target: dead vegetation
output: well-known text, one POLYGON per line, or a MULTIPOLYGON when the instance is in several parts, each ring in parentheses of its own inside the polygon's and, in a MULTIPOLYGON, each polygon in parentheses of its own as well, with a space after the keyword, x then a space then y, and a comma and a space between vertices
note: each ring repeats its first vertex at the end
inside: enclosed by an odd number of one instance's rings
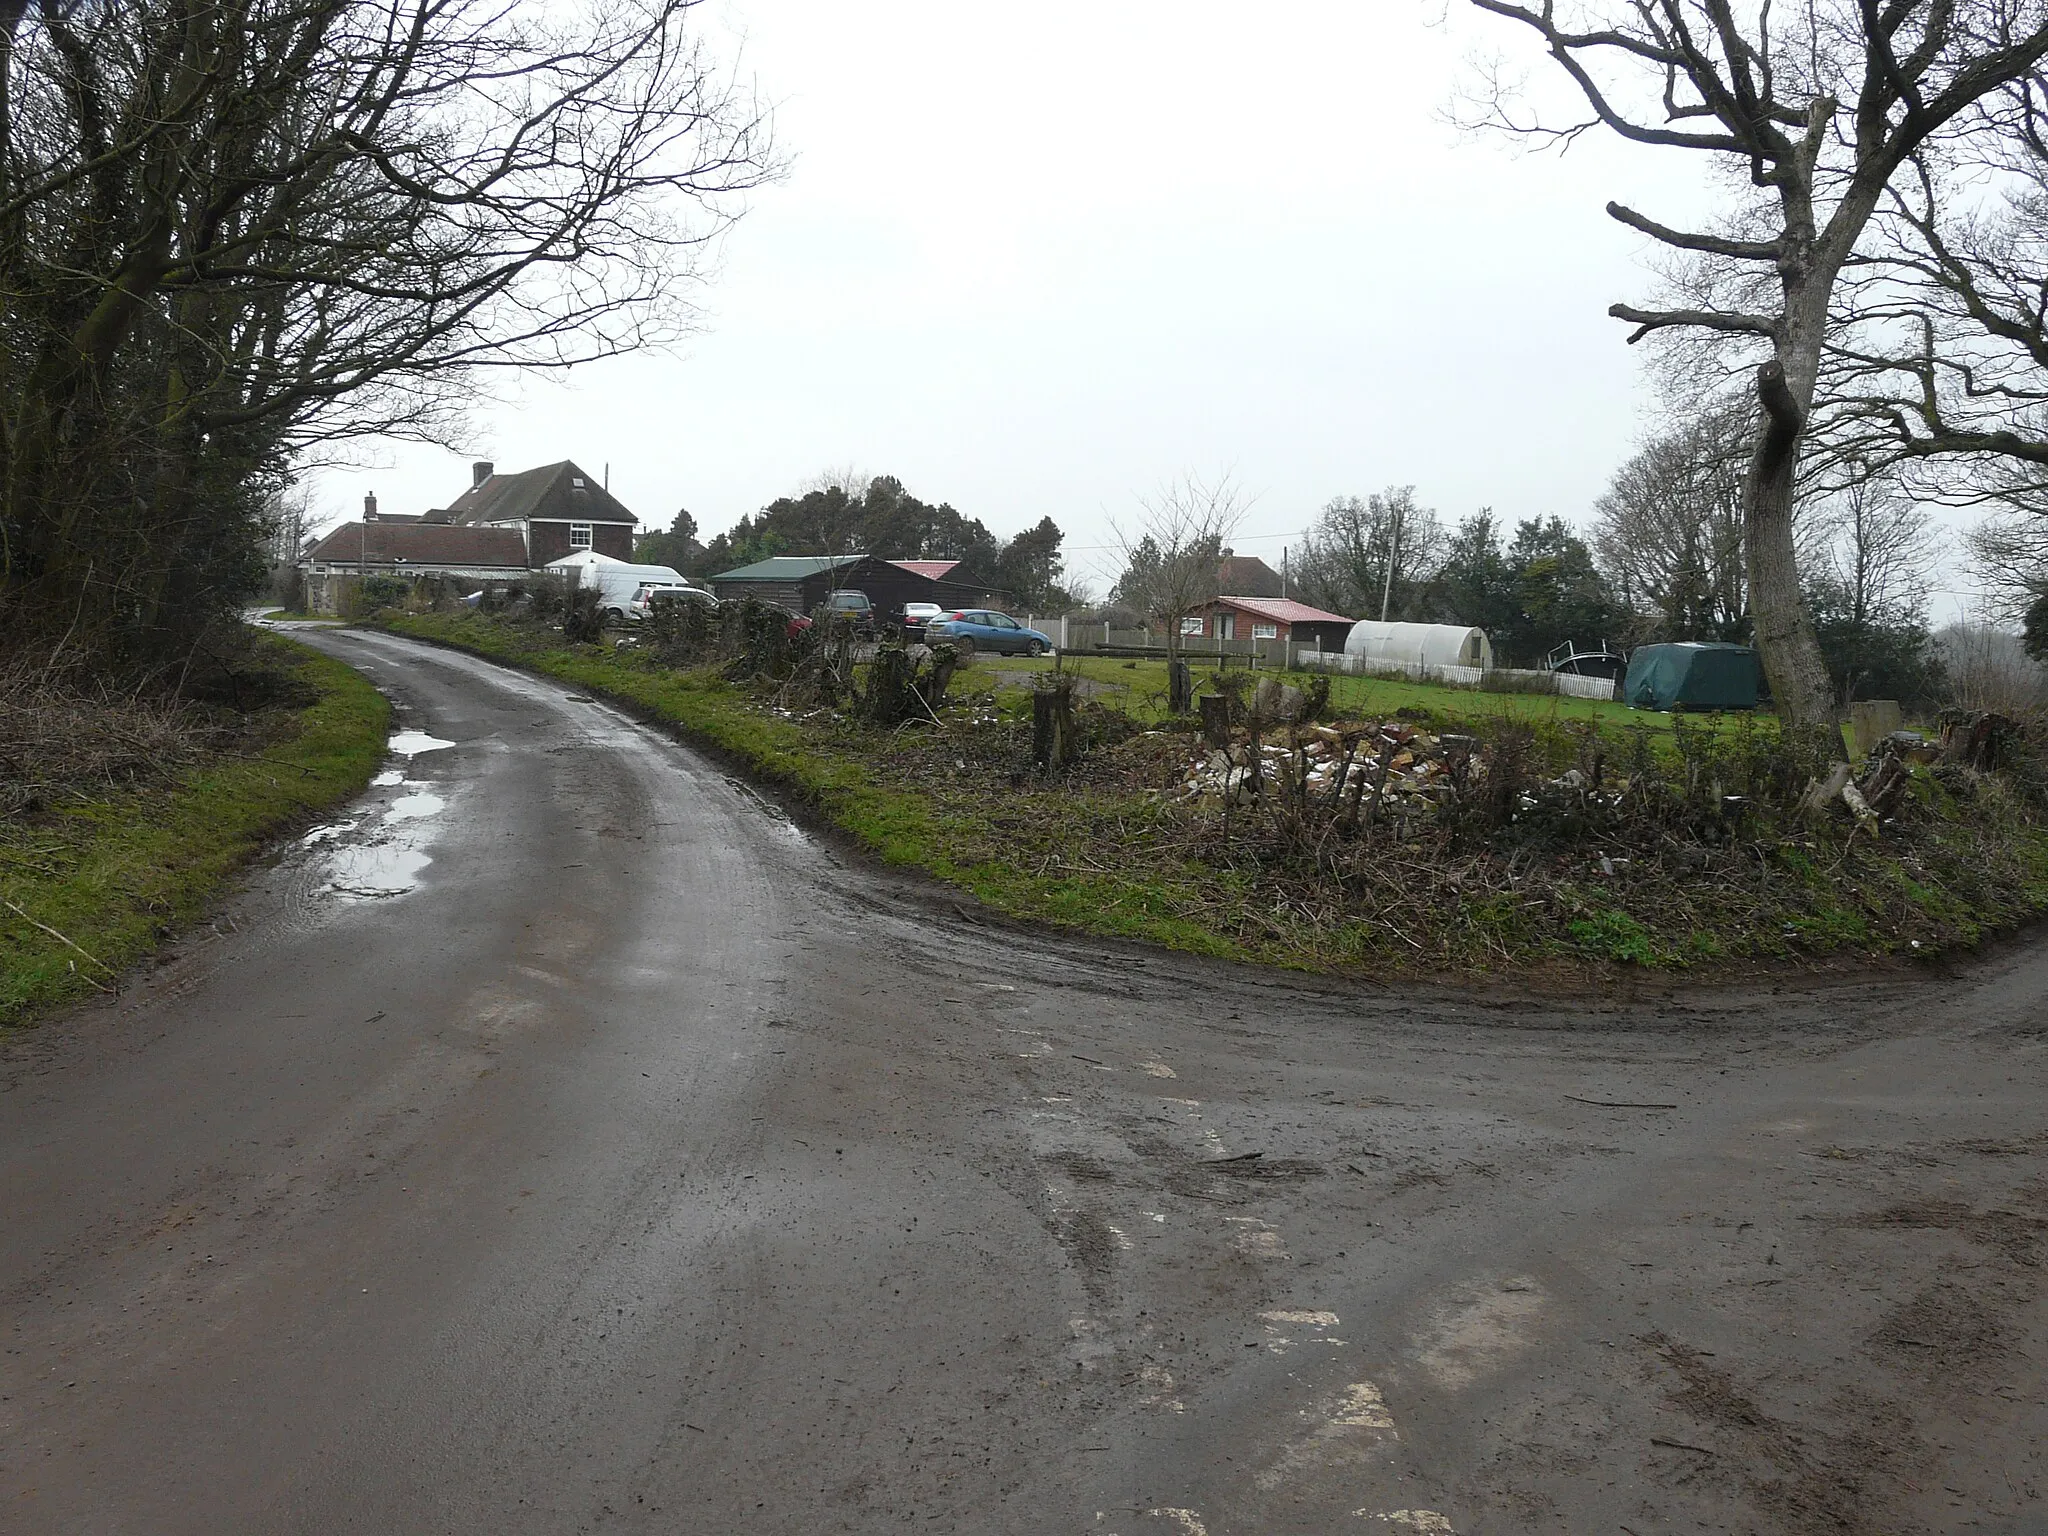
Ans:
POLYGON ((48 808, 94 800, 167 781, 210 755, 241 752, 266 731, 265 716, 278 706, 300 707, 308 700, 303 684, 263 643, 252 642, 203 656, 184 678, 181 693, 123 691, 96 680, 58 656, 19 650, 0 654, 0 819, 31 817, 48 808))
POLYGON ((29 667, 18 665, 0 671, 0 816, 31 814, 54 802, 115 792, 157 779, 197 758, 199 747, 185 708, 174 702, 145 700, 54 684, 29 667))
POLYGON ((2048 886, 2048 844, 2039 832, 2040 782, 2024 732, 2006 718, 1958 712, 1937 739, 1888 741, 1859 771, 1831 778, 1765 719, 1673 720, 1668 730, 1544 724, 1507 710, 1448 719, 1414 711, 1376 719, 1329 719, 1327 692, 1232 674, 1210 678, 1195 725, 1148 729, 1043 677, 1022 711, 958 710, 881 746, 872 759, 880 771, 954 808, 1006 785, 1065 798, 1053 822, 991 808, 981 814, 1023 870, 1041 878, 1151 880, 1178 920, 1216 931, 1256 953, 1287 954, 1323 967, 1511 968, 1543 956, 1669 966, 1863 948, 1931 954, 2031 916, 2048 886))

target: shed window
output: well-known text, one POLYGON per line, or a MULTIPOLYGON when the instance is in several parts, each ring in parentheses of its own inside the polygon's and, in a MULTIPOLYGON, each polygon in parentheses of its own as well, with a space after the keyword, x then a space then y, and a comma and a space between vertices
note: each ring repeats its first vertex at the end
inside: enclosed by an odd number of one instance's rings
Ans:
POLYGON ((1252 625, 1252 639, 1278 639, 1278 623, 1254 621, 1252 625))
POLYGON ((1203 616, 1197 615, 1190 615, 1182 617, 1181 624, 1181 635, 1186 636, 1199 636, 1204 634, 1205 621, 1203 616))
POLYGON ((587 523, 571 523, 569 531, 569 542, 572 549, 589 550, 593 541, 592 525, 587 523))

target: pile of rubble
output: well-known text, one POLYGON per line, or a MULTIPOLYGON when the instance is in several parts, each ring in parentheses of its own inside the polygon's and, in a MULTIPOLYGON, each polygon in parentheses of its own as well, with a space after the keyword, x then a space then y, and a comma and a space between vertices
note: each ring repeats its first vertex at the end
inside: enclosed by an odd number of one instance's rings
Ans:
POLYGON ((1250 805, 1261 795, 1284 789, 1334 806, 1371 794, 1383 805, 1422 809, 1435 804, 1456 763, 1471 777, 1483 776, 1483 765, 1473 737, 1431 733, 1402 721, 1310 725, 1279 739, 1254 739, 1250 732, 1236 729, 1227 745, 1209 747, 1195 760, 1167 797, 1181 802, 1213 797, 1229 804, 1250 805))

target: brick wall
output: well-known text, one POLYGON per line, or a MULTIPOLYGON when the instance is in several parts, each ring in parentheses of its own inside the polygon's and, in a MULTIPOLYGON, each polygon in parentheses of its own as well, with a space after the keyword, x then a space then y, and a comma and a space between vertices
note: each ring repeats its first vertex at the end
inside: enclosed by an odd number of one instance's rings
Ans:
MULTIPOLYGON (((566 522, 536 521, 528 524, 529 559, 536 568, 575 553, 570 542, 570 524, 566 522)), ((632 560, 633 525, 612 523, 592 524, 592 549, 597 553, 624 561, 632 560)))
POLYGON ((528 558, 534 568, 542 567, 573 552, 569 540, 569 525, 565 523, 537 522, 528 524, 528 558))

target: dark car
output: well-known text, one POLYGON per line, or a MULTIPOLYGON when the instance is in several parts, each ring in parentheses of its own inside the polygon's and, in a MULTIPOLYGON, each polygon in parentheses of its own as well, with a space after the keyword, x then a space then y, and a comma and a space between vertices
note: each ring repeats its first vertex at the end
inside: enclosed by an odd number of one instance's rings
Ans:
POLYGON ((949 643, 966 655, 984 649, 1006 654, 1042 655, 1052 649, 1052 639, 1042 632, 1024 626, 1007 614, 991 610, 955 610, 927 622, 924 633, 932 643, 949 643))
POLYGON ((842 622, 850 624, 856 634, 871 638, 875 632, 875 609, 868 595, 858 589, 837 589, 827 593, 822 616, 829 622, 842 622))

